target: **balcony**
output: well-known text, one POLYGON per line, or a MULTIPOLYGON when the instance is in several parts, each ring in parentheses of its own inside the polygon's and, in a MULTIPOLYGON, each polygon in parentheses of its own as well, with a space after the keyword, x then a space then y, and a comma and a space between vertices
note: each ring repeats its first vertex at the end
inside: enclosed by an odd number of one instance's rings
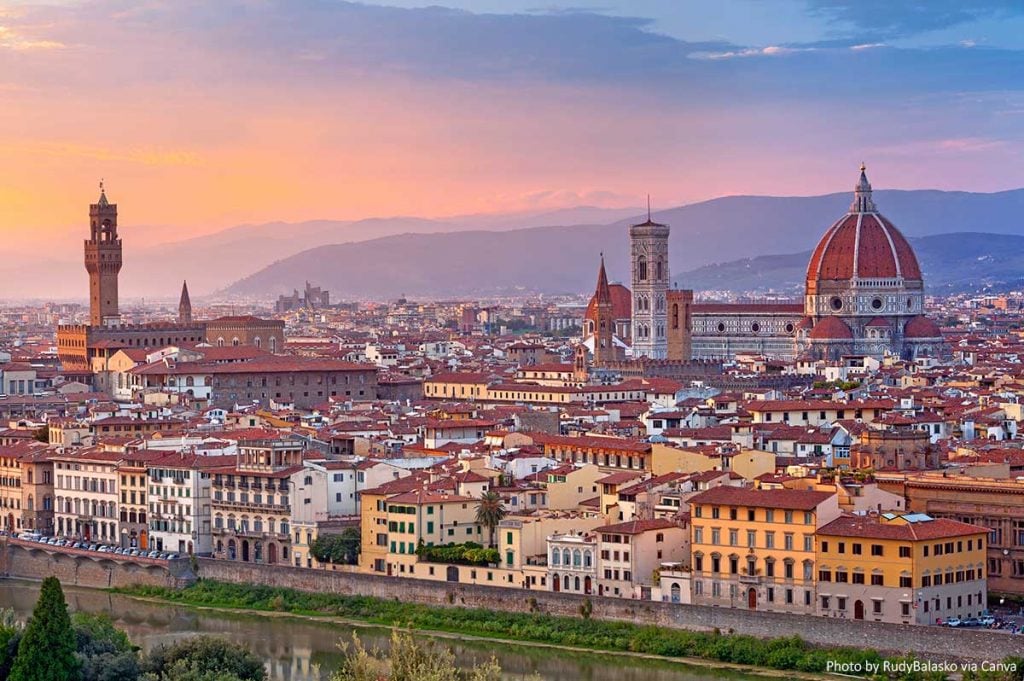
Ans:
POLYGON ((277 532, 258 531, 252 528, 246 529, 237 528, 233 529, 224 527, 220 528, 214 527, 211 533, 216 536, 233 536, 242 539, 255 539, 285 541, 290 541, 290 535, 277 532))
POLYGON ((760 584, 763 580, 762 576, 758 574, 748 574, 740 573, 738 578, 740 584, 760 584))
POLYGON ((211 504, 212 508, 220 508, 254 512, 261 511, 271 513, 290 514, 290 506, 286 505, 263 503, 257 503, 252 501, 248 501, 232 500, 234 501, 212 499, 211 504))

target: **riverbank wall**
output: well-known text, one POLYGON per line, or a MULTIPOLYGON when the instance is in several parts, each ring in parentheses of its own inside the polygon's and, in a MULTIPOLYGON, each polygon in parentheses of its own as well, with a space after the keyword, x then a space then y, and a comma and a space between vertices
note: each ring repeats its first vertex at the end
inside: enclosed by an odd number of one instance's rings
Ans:
POLYGON ((307 592, 370 596, 383 599, 445 607, 465 607, 579 617, 584 603, 589 599, 593 618, 692 630, 711 630, 755 636, 760 638, 798 636, 815 645, 867 648, 898 654, 912 653, 924 659, 949 660, 997 661, 1024 652, 1024 637, 993 631, 893 624, 711 607, 516 589, 310 569, 234 563, 209 559, 198 559, 200 578, 226 582, 288 588, 307 592))
POLYGON ((31 580, 40 580, 48 576, 56 576, 63 584, 92 588, 109 588, 124 587, 139 584, 175 588, 180 588, 196 581, 189 559, 167 560, 127 557, 82 550, 54 547, 5 538, 0 545, 0 574, 8 577, 31 580))

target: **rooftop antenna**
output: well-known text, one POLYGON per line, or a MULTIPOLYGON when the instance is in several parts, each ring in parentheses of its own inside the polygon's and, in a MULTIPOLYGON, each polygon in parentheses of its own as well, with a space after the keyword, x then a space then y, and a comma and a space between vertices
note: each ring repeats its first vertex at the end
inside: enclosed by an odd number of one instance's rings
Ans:
POLYGON ((650 199, 650 195, 648 192, 647 197, 647 214, 648 222, 652 221, 651 220, 651 212, 650 199))

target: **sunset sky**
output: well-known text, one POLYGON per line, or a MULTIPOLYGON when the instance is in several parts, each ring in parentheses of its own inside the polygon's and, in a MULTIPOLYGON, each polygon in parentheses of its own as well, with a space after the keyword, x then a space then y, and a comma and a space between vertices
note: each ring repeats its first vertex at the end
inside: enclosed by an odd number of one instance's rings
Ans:
POLYGON ((636 206, 648 192, 661 207, 740 193, 807 195, 850 189, 860 160, 868 162, 875 187, 933 188, 993 191, 1024 186, 1024 3, 948 0, 894 4, 886 0, 720 0, 704 3, 676 0, 386 0, 359 4, 324 0, 69 0, 48 4, 0 0, 0 233, 12 253, 30 250, 30 240, 84 231, 86 204, 96 199, 101 176, 121 208, 122 222, 141 242, 169 241, 246 222, 401 215, 433 217, 469 213, 550 209, 573 205, 636 206))

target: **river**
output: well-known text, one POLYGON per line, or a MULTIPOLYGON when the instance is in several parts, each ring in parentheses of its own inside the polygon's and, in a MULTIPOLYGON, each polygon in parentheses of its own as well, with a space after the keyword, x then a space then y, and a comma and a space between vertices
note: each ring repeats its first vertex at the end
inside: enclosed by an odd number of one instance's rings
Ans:
MULTIPOLYGON (((213 612, 174 605, 155 604, 101 591, 65 587, 65 594, 71 611, 105 612, 143 649, 197 634, 217 634, 245 644, 265 659, 271 681, 326 681, 342 659, 337 644, 343 640, 351 640, 353 627, 304 619, 213 612)), ((765 677, 659 661, 631 659, 594 653, 579 653, 477 641, 445 640, 444 644, 452 647, 460 664, 470 665, 494 655, 501 666, 508 681, 520 680, 534 672, 547 681, 754 681, 765 677)), ((22 620, 30 616, 39 592, 38 583, 4 580, 0 584, 0 608, 12 608, 22 620)), ((389 631, 375 627, 357 627, 359 637, 368 646, 386 647, 389 631)))

